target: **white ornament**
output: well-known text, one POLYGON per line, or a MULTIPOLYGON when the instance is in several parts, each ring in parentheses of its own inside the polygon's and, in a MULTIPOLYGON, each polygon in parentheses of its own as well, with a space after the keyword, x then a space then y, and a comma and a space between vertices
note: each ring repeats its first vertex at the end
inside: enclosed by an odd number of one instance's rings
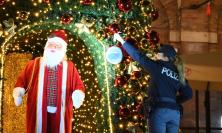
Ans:
POLYGON ((113 47, 109 47, 106 53, 106 58, 109 63, 113 64, 117 64, 121 62, 123 57, 122 51, 119 47, 115 46, 111 46, 113 47))

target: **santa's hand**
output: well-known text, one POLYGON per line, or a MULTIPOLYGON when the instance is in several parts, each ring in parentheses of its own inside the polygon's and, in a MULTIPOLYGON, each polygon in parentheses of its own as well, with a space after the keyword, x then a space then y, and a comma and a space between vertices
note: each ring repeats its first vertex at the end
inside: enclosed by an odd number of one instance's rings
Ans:
POLYGON ((78 109, 83 103, 85 97, 85 93, 83 91, 79 90, 75 90, 72 94, 73 106, 76 108, 74 109, 78 109))
POLYGON ((113 39, 115 43, 116 41, 116 40, 120 42, 122 44, 125 42, 123 38, 121 37, 119 33, 115 33, 113 39))
POLYGON ((14 97, 14 102, 16 106, 20 106, 22 103, 22 97, 18 96, 19 97, 14 97))
POLYGON ((14 87, 13 94, 14 102, 16 106, 20 106, 22 103, 22 97, 23 97, 25 93, 25 89, 20 87, 16 87, 15 89, 14 87))

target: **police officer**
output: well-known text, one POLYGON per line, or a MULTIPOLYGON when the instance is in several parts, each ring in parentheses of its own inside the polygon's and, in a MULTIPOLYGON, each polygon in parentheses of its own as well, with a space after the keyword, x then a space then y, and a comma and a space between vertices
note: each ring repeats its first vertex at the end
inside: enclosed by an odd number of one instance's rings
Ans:
POLYGON ((150 98, 154 103, 151 108, 152 108, 150 112, 146 110, 149 114, 148 118, 148 122, 149 132, 154 133, 178 133, 179 128, 180 116, 180 104, 192 98, 192 90, 187 81, 185 80, 181 62, 179 64, 177 59, 180 59, 176 55, 176 51, 171 45, 167 44, 160 46, 159 51, 155 54, 156 60, 151 59, 137 49, 131 44, 122 38, 119 33, 114 33, 114 41, 119 41, 123 46, 123 47, 131 57, 141 65, 145 70, 149 72, 151 78, 148 90, 148 94, 150 98))

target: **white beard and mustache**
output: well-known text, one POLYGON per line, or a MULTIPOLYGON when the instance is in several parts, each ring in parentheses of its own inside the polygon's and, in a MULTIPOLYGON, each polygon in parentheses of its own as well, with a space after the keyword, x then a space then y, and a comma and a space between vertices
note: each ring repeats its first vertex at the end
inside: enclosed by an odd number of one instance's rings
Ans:
POLYGON ((43 55, 43 60, 44 64, 51 68, 55 67, 62 62, 65 58, 66 52, 66 48, 63 47, 62 49, 57 49, 45 48, 43 55), (53 50, 54 50, 54 52, 50 51, 53 50))

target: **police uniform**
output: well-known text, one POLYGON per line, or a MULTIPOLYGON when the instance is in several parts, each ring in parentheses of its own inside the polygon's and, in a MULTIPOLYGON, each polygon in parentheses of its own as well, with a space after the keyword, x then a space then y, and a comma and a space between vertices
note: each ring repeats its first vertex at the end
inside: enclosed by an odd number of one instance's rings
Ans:
MULTIPOLYGON (((137 49, 131 44, 126 41, 123 43, 123 47, 131 57, 141 65, 145 70, 149 72, 151 79, 149 85, 148 91, 148 95, 154 99, 155 103, 152 108, 153 108, 149 115, 148 119, 149 123, 149 129, 151 133, 177 133, 178 131, 180 118, 179 105, 180 104, 192 98, 192 90, 188 83, 184 85, 180 83, 178 74, 176 66, 170 61, 166 61, 158 60, 160 61, 155 61, 151 59, 137 49)), ((172 46, 168 45, 162 45, 159 50, 171 60, 176 57, 176 53, 172 46)))

